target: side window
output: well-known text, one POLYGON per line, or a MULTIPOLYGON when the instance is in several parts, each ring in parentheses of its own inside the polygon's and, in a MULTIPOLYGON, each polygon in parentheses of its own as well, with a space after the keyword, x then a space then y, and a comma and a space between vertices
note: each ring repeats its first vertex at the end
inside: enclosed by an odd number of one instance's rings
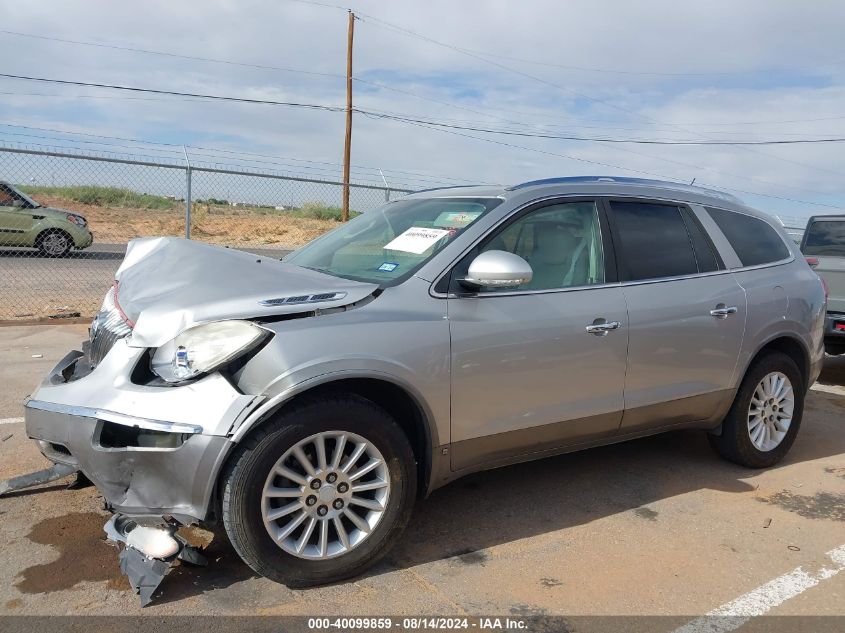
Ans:
POLYGON ((679 207, 674 205, 631 201, 611 201, 610 205, 615 229, 615 237, 621 274, 628 281, 655 279, 696 274, 699 270, 693 245, 679 207))
MULTIPOLYGON (((581 201, 548 205, 529 212, 506 226, 484 242, 459 264, 453 273, 453 279, 457 279, 464 275, 473 258, 483 252, 491 250, 502 250, 519 255, 531 265, 533 272, 532 281, 516 290, 546 290, 605 283, 604 259, 597 207, 595 201, 581 201)), ((483 289, 482 292, 502 292, 496 289, 483 289)))
POLYGON ((0 206, 12 207, 14 204, 14 202, 17 198, 11 192, 8 188, 3 185, 0 185, 0 206))
POLYGON ((739 258, 743 266, 752 266, 770 263, 789 258, 790 251, 776 230, 763 220, 739 213, 708 207, 707 211, 722 231, 739 258))

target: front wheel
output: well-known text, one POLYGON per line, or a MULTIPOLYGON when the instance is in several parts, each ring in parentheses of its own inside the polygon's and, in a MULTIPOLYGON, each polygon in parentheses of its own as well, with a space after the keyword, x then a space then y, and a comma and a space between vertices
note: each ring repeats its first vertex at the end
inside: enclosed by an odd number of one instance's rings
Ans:
POLYGON ((57 229, 52 229, 45 232, 38 237, 36 245, 43 256, 53 258, 57 258, 66 256, 72 248, 74 244, 72 238, 64 231, 57 229))
POLYGON ((394 419, 371 401, 352 395, 337 395, 303 401, 265 423, 239 447, 224 475, 222 509, 224 527, 236 551, 251 568, 263 576, 293 588, 339 581, 360 574, 383 556, 399 536, 410 516, 416 491, 416 467, 408 440, 394 419))
POLYGON ((721 435, 709 435, 710 443, 721 456, 740 465, 753 468, 769 467, 781 461, 795 440, 802 419, 805 391, 804 382, 796 363, 788 356, 779 352, 771 352, 757 360, 748 371, 738 391, 734 402, 723 423, 721 435))

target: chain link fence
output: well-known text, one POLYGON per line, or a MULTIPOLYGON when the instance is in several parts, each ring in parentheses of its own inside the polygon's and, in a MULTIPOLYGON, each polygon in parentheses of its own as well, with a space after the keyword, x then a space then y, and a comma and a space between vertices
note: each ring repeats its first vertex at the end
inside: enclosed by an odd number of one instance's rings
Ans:
MULTIPOLYGON (((91 316, 96 312, 131 238, 174 235, 278 257, 336 226, 341 216, 342 183, 193 161, 188 157, 182 162, 136 157, 110 157, 84 153, 0 147, 0 321, 91 316)), ((350 214, 362 213, 410 191, 368 184, 350 185, 350 214)))

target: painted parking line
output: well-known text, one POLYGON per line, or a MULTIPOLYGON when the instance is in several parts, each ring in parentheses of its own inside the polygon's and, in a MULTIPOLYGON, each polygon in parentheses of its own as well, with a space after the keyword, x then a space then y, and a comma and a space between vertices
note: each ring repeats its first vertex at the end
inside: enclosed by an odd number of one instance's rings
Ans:
POLYGON ((845 396, 845 387, 836 385, 829 385, 816 383, 809 388, 812 390, 832 394, 845 396))
POLYGON ((805 571, 801 566, 778 577, 693 621, 677 629, 673 633, 726 633, 742 626, 752 618, 763 615, 779 605, 845 570, 845 544, 826 553, 833 563, 832 567, 825 565, 814 571, 805 571))
POLYGON ((14 424, 23 423, 24 421, 24 417, 16 417, 10 418, 0 419, 0 425, 14 424))

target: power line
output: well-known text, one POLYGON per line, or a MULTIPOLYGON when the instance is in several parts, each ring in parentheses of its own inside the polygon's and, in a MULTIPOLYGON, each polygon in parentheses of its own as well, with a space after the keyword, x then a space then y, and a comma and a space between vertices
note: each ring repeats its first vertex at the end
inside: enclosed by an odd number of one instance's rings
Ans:
MULTIPOLYGON (((295 104, 291 102, 278 102, 266 100, 247 99, 192 93, 177 93, 169 91, 120 86, 115 86, 108 84, 94 84, 83 82, 73 82, 66 80, 53 80, 42 78, 34 78, 0 74, 0 76, 9 76, 13 78, 31 79, 38 81, 56 82, 60 83, 119 89, 126 89, 139 92, 145 92, 149 91, 161 94, 175 94, 179 96, 188 96, 202 98, 241 101, 249 103, 261 103, 273 105, 277 105, 313 107, 322 110, 339 111, 340 109, 327 106, 319 106, 315 104, 295 104)), ((436 129, 442 129, 442 126, 437 128, 436 122, 422 120, 409 117, 373 113, 363 110, 356 110, 362 114, 368 115, 372 114, 378 118, 387 118, 414 125, 419 125, 436 129)), ((608 142, 601 139, 597 139, 584 137, 583 140, 589 140, 599 142, 608 142)), ((454 126, 454 129, 463 129, 458 126, 454 126)), ((478 138, 467 135, 470 138, 478 138)), ((598 164, 604 164, 595 161, 598 164)))
MULTIPOLYGON (((340 167, 340 163, 332 163, 258 153, 190 145, 186 145, 195 156, 198 150, 234 155, 240 159, 261 164, 334 173, 340 167), (304 167, 277 162, 281 160, 307 163, 317 165, 327 165, 335 169, 304 167)), ((362 166, 356 166, 354 170, 367 176, 373 176, 383 171, 392 174, 406 182, 417 182, 443 184, 456 183, 479 183, 477 179, 465 179, 422 172, 362 166)), ((816 192, 805 188, 747 176, 740 176, 709 167, 701 167, 677 160, 659 156, 653 156, 618 146, 618 150, 655 160, 697 170, 702 170, 733 179, 745 180, 771 186, 816 194, 816 192)), ((84 136, 101 139, 122 141, 147 145, 156 145, 172 148, 167 151, 181 154, 182 144, 151 141, 144 139, 131 138, 22 125, 5 122, 0 122, 0 126, 58 134, 84 136)), ((15 135, 26 136, 19 133, 10 133, 15 135)), ((208 156, 200 152, 199 156, 208 156)), ((70 139, 53 139, 57 140, 72 140, 70 139)))
MULTIPOLYGON (((200 98, 186 98, 182 99, 172 98, 136 97, 121 95, 91 95, 48 93, 27 93, 7 91, 0 91, 0 95, 20 97, 43 97, 63 99, 127 100, 149 101, 156 102, 176 102, 199 103, 204 101, 200 98)), ((643 132, 643 128, 622 127, 599 125, 560 124, 550 123, 525 123, 492 116, 483 112, 469 108, 461 108, 490 118, 495 118, 518 127, 531 128, 591 129, 643 132)), ((412 96, 454 107, 461 107, 449 102, 432 99, 410 92, 406 93, 412 96)), ((441 122, 452 122, 473 123, 464 119, 447 119, 440 119, 441 122)), ((807 121, 835 120, 845 119, 845 117, 833 117, 825 119, 812 119, 807 121)), ((722 131, 721 135, 730 134, 736 135, 747 133, 736 131, 722 131)), ((793 133, 781 132, 782 135, 797 136, 807 135, 805 133, 793 133)), ((394 114, 389 112, 369 109, 368 112, 383 114, 394 114)), ((656 129, 655 132, 669 132, 672 130, 656 129)), ((399 89, 392 89, 398 92, 407 92, 399 89)), ((711 125, 731 125, 715 123, 711 125)), ((375 85, 381 85, 373 82, 366 82, 375 85)), ((659 156, 654 158, 662 160, 659 156)), ((354 78, 353 81, 361 81, 354 78)), ((805 122, 797 120, 793 122, 805 122)))
POLYGON ((693 72, 672 72, 650 71, 622 70, 603 68, 576 66, 509 56, 488 52, 484 52, 471 49, 462 49, 462 50, 484 56, 522 63, 579 72, 605 74, 636 76, 679 77, 702 77, 725 76, 737 76, 773 72, 769 69, 761 69, 738 71, 715 71, 693 72))
POLYGON ((494 129, 463 125, 456 125, 435 121, 426 121, 417 118, 383 114, 377 114, 359 110, 363 114, 376 118, 385 118, 399 121, 412 122, 425 122, 440 127, 493 134, 524 137, 589 142, 658 145, 706 146, 735 145, 780 145, 795 144, 836 143, 845 142, 845 137, 835 137, 815 139, 780 139, 758 140, 707 140, 703 141, 687 140, 621 138, 603 137, 589 137, 570 135, 524 132, 513 130, 494 129))
MULTIPOLYGON (((345 80, 345 76, 340 74, 310 71, 295 68, 243 62, 217 58, 211 58, 193 55, 187 55, 165 51, 78 40, 73 40, 36 34, 5 30, 0 30, 1 33, 24 37, 75 45, 102 48, 203 62, 214 63, 264 70, 294 73, 345 80)), ((433 98, 408 90, 399 88, 377 81, 356 77, 352 77, 354 82, 410 96, 418 99, 435 103, 485 116, 490 116, 478 110, 451 102, 433 98)), ((512 112, 523 116, 527 113, 498 108, 492 108, 506 112, 512 112)), ((95 96, 90 98, 100 98, 95 96)))
MULTIPOLYGON (((628 70, 578 66, 524 58, 499 54, 460 47, 455 47, 462 52, 523 63, 580 72, 621 75, 671 77, 700 77, 745 75, 772 72, 772 69, 761 69, 737 71, 671 72, 628 70)), ((308 0, 290 0, 295 2, 328 8, 347 10, 344 6, 308 0)), ((357 15, 365 16, 366 14, 356 11, 357 15)))
POLYGON ((101 48, 160 56, 188 60, 214 63, 265 70, 269 70, 333 78, 344 78, 339 74, 319 72, 293 68, 258 64, 215 58, 209 58, 150 49, 139 48, 110 44, 67 39, 42 35, 0 29, 0 33, 22 37, 69 44, 101 48))
MULTIPOLYGON (((516 74, 573 95, 646 120, 653 123, 660 124, 660 122, 648 116, 605 100, 599 99, 570 89, 536 76, 505 65, 478 54, 396 25, 360 12, 358 14, 361 20, 371 22, 378 26, 429 42, 455 51, 511 73, 516 74)), ((747 151, 804 167, 815 171, 820 170, 829 172, 839 176, 844 175, 822 167, 809 165, 775 155, 765 153, 750 147, 738 147, 747 151)), ((682 131, 695 134, 709 140, 706 136, 674 124, 668 124, 682 131)), ((307 2, 310 0, 296 0, 295 1, 307 2)))
MULTIPOLYGON (((115 136, 23 125, 6 122, 0 122, 0 126, 57 134, 83 136, 99 139, 122 141, 147 145, 161 146, 174 149, 162 150, 177 153, 182 157, 182 148, 186 147, 192 150, 198 150, 232 155, 245 160, 252 160, 244 157, 254 156, 269 159, 308 163, 315 165, 324 165, 332 167, 340 167, 340 163, 335 163, 272 155, 252 152, 157 141, 127 137, 115 136)), ((361 172, 373 172, 367 175, 377 175, 380 171, 410 180, 417 180, 421 182, 438 183, 453 182, 478 183, 477 179, 467 179, 444 176, 425 172, 365 166, 354 166, 355 170, 361 172)), ((93 143, 97 142, 80 139, 64 139, 31 135, 36 138, 74 142, 93 143)), ((285 166, 285 163, 269 161, 254 161, 253 162, 285 166)), ((112 146, 134 149, 147 149, 122 145, 108 144, 112 146)), ((21 136, 28 136, 24 134, 0 131, 0 134, 11 134, 21 136)), ((211 154, 210 158, 221 158, 211 154)), ((191 153, 196 155, 195 151, 191 153)), ((309 167, 300 167, 305 169, 309 167)))
MULTIPOLYGON (((708 140, 704 141, 593 137, 522 132, 472 126, 455 125, 396 114, 387 114, 355 108, 355 112, 375 118, 384 118, 411 123, 425 123, 447 128, 494 134, 562 140, 607 143, 619 143, 661 145, 693 145, 697 146, 716 145, 775 145, 833 143, 845 142, 845 137, 835 137, 816 139, 778 139, 741 141, 737 140, 708 140)), ((336 112, 345 112, 346 108, 309 103, 255 99, 200 93, 193 93, 129 86, 37 77, 0 73, 0 77, 23 80, 138 92, 255 104, 271 105, 336 112)))
MULTIPOLYGON (((12 33, 17 35, 37 37, 41 39, 51 39, 57 41, 76 44, 99 46, 121 50, 126 50, 136 52, 169 56, 200 61, 204 61, 229 64, 250 67, 272 70, 288 71, 293 72, 302 72, 305 74, 314 74, 326 76, 341 77, 340 75, 332 75, 329 73, 315 73, 308 71, 302 71, 295 69, 255 64, 249 64, 241 62, 234 62, 230 60, 225 60, 183 55, 158 51, 154 51, 147 49, 138 49, 136 48, 97 44, 88 42, 82 42, 74 40, 65 40, 58 38, 51 38, 44 36, 35 36, 31 34, 23 34, 6 30, 7 33, 12 33)), ((441 101, 422 96, 412 92, 399 89, 387 85, 361 79, 355 77, 354 80, 386 89, 404 93, 419 98, 443 104, 452 107, 457 107, 463 109, 485 116, 490 116, 485 113, 445 101, 441 101)), ((574 135, 570 135, 572 140, 576 140, 593 141, 601 143, 605 142, 609 143, 612 142, 616 143, 634 141, 631 139, 604 139, 592 137, 578 137, 574 135)), ((476 54, 480 60, 495 64, 495 62, 491 62, 482 58, 481 55, 487 55, 493 57, 498 57, 494 54, 490 53, 482 53, 454 46, 454 50, 467 54, 476 54)), ((346 9, 339 5, 335 5, 326 3, 314 2, 303 2, 306 4, 311 4, 339 9, 346 9)), ((699 169, 709 169, 693 165, 689 165, 670 160, 660 157, 652 157, 653 159, 680 164, 699 169)), ((708 143, 696 143, 686 142, 689 144, 712 144, 739 145, 743 143, 719 141, 708 143)), ((419 36, 419 34, 415 34, 411 31, 404 29, 408 34, 412 34, 434 42, 445 46, 445 44, 424 36, 419 36)), ((487 133, 495 133, 499 134, 505 132, 502 130, 489 130, 478 128, 481 131, 487 133)), ((812 139, 812 142, 834 142, 834 139, 812 139)), ((803 166, 810 167, 796 161, 792 161, 778 157, 773 157, 775 158, 803 166)), ((586 95, 579 95, 607 105, 614 106, 603 101, 590 98, 586 95)), ((545 81, 525 73, 520 73, 527 77, 540 81, 545 81)), ((669 144, 669 142, 661 141, 656 142, 650 141, 651 144, 669 144)), ((828 119, 808 119, 813 121, 818 120, 833 120, 840 117, 832 117, 828 119)), ((739 176, 733 175, 728 175, 731 177, 753 180, 739 176)), ((90 98, 97 98, 97 96, 89 95, 79 97, 90 98)), ((562 89, 564 88, 550 82, 544 82, 562 89)), ((643 116, 628 110, 622 110, 639 116, 643 116)), ((712 125, 730 125, 726 123, 715 123, 712 125)), ((768 144, 768 142, 760 142, 758 141, 753 144, 768 144)), ((524 123, 516 122, 510 122, 519 125, 525 125, 524 123)), ((206 97, 199 95, 195 99, 201 99, 206 97)), ((474 126, 463 126, 467 129, 472 129, 474 126)), ((684 144, 683 142, 673 142, 670 144, 684 144)), ((504 68, 519 73, 518 71, 502 66, 504 68)), ((390 24, 383 21, 378 21, 386 25, 390 24)), ((442 122, 429 122, 442 125, 442 122)), ((788 122, 800 122, 800 120, 794 120, 788 122)), ((520 60, 525 62, 530 63, 530 60, 520 60)), ((810 140, 798 141, 801 142, 811 142, 810 140)), ((542 63, 541 65, 555 65, 542 63)), ((757 122, 749 122, 747 124, 753 124, 757 122)), ((411 123, 411 120, 402 122, 411 123)), ((677 127, 677 124, 668 124, 677 127)), ((564 137, 567 135, 555 135, 558 136, 564 137)), ((637 141, 649 140, 647 139, 641 139, 637 141)), ((502 58, 506 58, 505 56, 497 56, 502 58)), ((225 100, 233 100, 233 98, 229 98, 225 100)), ((261 100, 249 100, 259 102, 261 100)), ((605 126, 601 126, 605 129, 609 129, 605 126)), ((587 128, 588 126, 577 126, 587 128)), ((544 135, 551 137, 554 135, 544 135)), ((660 123, 654 120, 654 123, 660 123)), ((631 150, 622 150, 626 152, 631 150)), ((415 119, 420 121, 423 119, 415 119)), ((746 123, 736 123, 739 124, 744 124, 746 123)), ((389 25, 394 27, 396 25, 389 25)), ((507 133, 511 133, 509 130, 507 133)))
MULTIPOLYGON (((221 64, 265 70, 294 73, 338 79, 345 79, 342 74, 312 71, 295 68, 181 54, 167 51, 61 38, 52 36, 0 29, 0 33, 22 37, 82 46, 95 47, 195 61, 221 64)), ((478 55, 558 68, 617 74, 638 74, 664 76, 684 76, 738 74, 743 74, 741 70, 736 73, 717 72, 713 73, 669 73, 638 71, 629 71, 579 67, 507 56, 458 47, 454 49, 478 55)), ((403 94, 431 102, 475 113, 484 116, 491 116, 482 111, 448 101, 437 99, 380 82, 353 76, 355 82, 403 94)), ((702 123, 677 123, 668 125, 717 126, 799 123, 839 120, 845 119, 845 115, 840 116, 774 121, 758 121, 702 123)), ((606 126, 589 126, 569 125, 568 127, 632 130, 632 128, 613 128, 606 126)), ((494 107, 491 109, 523 115, 530 113, 494 107)), ((305 3, 334 8, 341 6, 323 3, 305 3)), ((80 95, 75 98, 109 98, 90 95, 80 95)), ((521 122, 507 121, 516 124, 521 122)), ((42 96, 33 94, 28 96, 42 96)))
POLYGON ((329 106, 309 103, 291 102, 225 96, 209 94, 181 92, 175 91, 89 82, 85 82, 0 73, 0 77, 38 82, 99 88, 168 95, 234 102, 292 107, 337 112, 344 112, 345 108, 337 106, 329 106))
MULTIPOLYGON (((566 159, 646 175, 653 176, 666 180, 678 180, 677 178, 646 170, 631 168, 604 162, 549 151, 501 141, 494 139, 474 136, 460 132, 436 127, 431 127, 424 124, 414 124, 434 130, 480 141, 566 159)), ((835 209, 841 209, 841 206, 834 205, 818 202, 803 200, 720 185, 701 183, 699 184, 716 189, 724 189, 745 194, 809 205, 835 209)))

